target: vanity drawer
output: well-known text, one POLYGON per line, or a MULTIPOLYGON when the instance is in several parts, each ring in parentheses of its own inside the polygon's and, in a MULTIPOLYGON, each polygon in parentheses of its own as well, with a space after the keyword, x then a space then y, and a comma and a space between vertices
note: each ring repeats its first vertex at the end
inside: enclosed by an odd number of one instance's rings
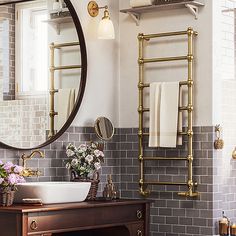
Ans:
POLYGON ((101 208, 98 207, 94 208, 86 208, 67 210, 53 211, 47 212, 29 213, 28 220, 28 235, 36 235, 37 233, 52 232, 57 232, 70 231, 74 230, 94 228, 103 226, 118 225, 131 222, 143 222, 145 215, 145 205, 141 204, 137 204, 137 205, 105 207, 101 208))

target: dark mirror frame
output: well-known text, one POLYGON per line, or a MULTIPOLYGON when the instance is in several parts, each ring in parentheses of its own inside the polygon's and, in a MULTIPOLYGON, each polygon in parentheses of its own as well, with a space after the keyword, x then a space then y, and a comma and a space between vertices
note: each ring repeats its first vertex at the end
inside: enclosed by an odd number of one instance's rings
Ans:
MULTIPOLYGON (((15 150, 30 150, 42 148, 50 144, 56 140, 69 128, 77 113, 81 105, 85 90, 87 75, 87 56, 86 45, 84 36, 81 24, 78 16, 73 5, 70 0, 64 0, 69 10, 74 22, 80 44, 81 58, 81 74, 79 91, 75 105, 68 119, 64 125, 55 136, 54 136, 42 144, 39 145, 35 147, 25 148, 19 148, 12 146, 6 144, 0 141, 0 148, 10 149, 15 150)), ((37 0, 21 0, 17 1, 10 1, 2 3, 0 3, 0 7, 2 5, 17 3, 22 2, 35 1, 37 0)))

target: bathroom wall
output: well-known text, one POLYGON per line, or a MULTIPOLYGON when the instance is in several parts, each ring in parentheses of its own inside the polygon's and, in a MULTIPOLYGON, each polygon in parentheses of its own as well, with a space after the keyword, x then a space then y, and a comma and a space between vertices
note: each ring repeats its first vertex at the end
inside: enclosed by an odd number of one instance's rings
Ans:
MULTIPOLYGON (((98 140, 93 127, 77 127, 71 126, 58 140, 51 144, 40 150, 45 153, 45 158, 39 158, 35 157, 34 159, 27 161, 27 167, 34 169, 39 169, 41 172, 41 176, 38 178, 35 177, 27 178, 27 181, 56 181, 69 180, 69 175, 68 171, 65 167, 65 162, 63 161, 67 159, 65 150, 67 145, 71 143, 77 146, 85 142, 89 143, 91 140, 98 141, 98 140)), ((99 185, 98 196, 102 196, 102 191, 107 181, 107 175, 112 173, 113 180, 116 185, 120 190, 120 166, 119 149, 120 131, 116 129, 113 139, 106 143, 105 144, 104 149, 105 159, 100 172, 100 179, 101 183, 99 185)), ((8 161, 12 161, 16 164, 22 164, 20 157, 23 153, 30 154, 30 151, 17 151, 2 149, 0 149, 1 160, 5 162, 8 161)))
MULTIPOLYGON (((195 198, 189 198, 181 197, 176 193, 187 191, 187 187, 171 186, 149 186, 151 193, 148 198, 154 201, 151 207, 151 236, 189 236, 198 235, 211 236, 215 235, 215 222, 212 217, 214 215, 212 210, 214 206, 212 193, 213 189, 213 149, 214 127, 194 127, 194 137, 193 141, 194 157, 194 181, 198 182, 199 197, 195 198)), ((120 129, 121 135, 120 147, 121 169, 121 189, 122 197, 135 198, 140 198, 138 185, 139 177, 138 145, 137 128, 125 128, 120 129)), ((152 181, 177 182, 183 182, 187 181, 187 163, 183 161, 149 161, 145 163, 145 178, 152 181)), ((155 157, 159 156, 168 157, 185 157, 187 153, 186 138, 184 144, 176 149, 166 149, 162 148, 156 149, 152 148, 148 148, 148 140, 146 139, 144 143, 145 149, 144 156, 155 157)))
MULTIPOLYGON (((199 19, 196 21, 187 9, 171 10, 171 15, 166 11, 159 11, 142 15, 140 26, 136 26, 133 20, 128 15, 119 13, 118 10, 129 7, 129 1, 122 0, 118 1, 98 1, 98 4, 103 5, 108 3, 111 11, 111 15, 116 31, 116 40, 97 40, 96 33, 98 24, 104 12, 100 11, 99 17, 94 18, 90 17, 86 11, 88 0, 84 1, 72 1, 81 20, 85 35, 88 53, 88 81, 85 96, 80 110, 73 124, 76 126, 90 126, 97 116, 104 115, 110 118, 114 123, 116 127, 137 127, 138 122, 137 109, 138 94, 137 90, 138 72, 137 57, 138 59, 137 38, 138 32, 149 33, 183 30, 190 26, 199 32, 199 36, 196 40, 195 53, 196 57, 195 81, 195 95, 194 99, 195 107, 194 125, 212 125, 213 121, 212 106, 212 100, 213 96, 211 86, 212 88, 212 1, 207 0, 205 8, 200 8, 199 19), (101 70, 95 70, 101 65, 107 65, 101 70), (103 96, 100 95, 102 89, 103 96), (121 59, 119 60, 119 53, 121 59)), ((171 68, 165 66, 165 69, 161 68, 158 71, 158 76, 157 81, 162 81, 164 75, 166 81, 171 81, 174 77, 171 68)), ((186 53, 186 49, 183 43, 171 45, 167 43, 167 56, 174 50, 176 54, 186 53)), ((176 68, 179 76, 177 80, 181 80, 186 78, 184 70, 176 68)), ((155 80, 155 71, 150 69, 149 73, 151 80, 155 80)), ((166 53, 161 50, 160 55, 166 53)))
MULTIPOLYGON (((180 30, 186 29, 191 26, 200 33, 196 41, 195 52, 196 56, 195 67, 195 92, 194 103, 196 108, 194 118, 194 179, 199 183, 198 190, 201 194, 197 199, 183 198, 178 196, 176 192, 186 190, 185 188, 162 186, 152 188, 153 192, 148 199, 154 199, 151 209, 151 236, 191 236, 195 235, 208 236, 217 235, 216 223, 224 207, 227 211, 234 207, 233 200, 234 196, 230 194, 234 189, 234 185, 227 184, 227 189, 221 189, 224 184, 224 173, 228 170, 223 167, 222 152, 214 151, 213 146, 214 136, 213 95, 212 88, 213 70, 212 21, 213 17, 212 10, 212 0, 206 0, 206 6, 200 9, 198 21, 185 9, 166 11, 159 11, 143 15, 138 28, 128 15, 118 13, 118 9, 128 8, 128 0, 112 1, 97 1, 101 5, 108 3, 111 10, 111 15, 115 25, 117 36, 115 40, 107 41, 100 41, 96 39, 97 24, 102 16, 102 11, 97 18, 90 18, 86 11, 88 1, 80 1, 72 0, 81 19, 86 39, 88 54, 88 81, 83 102, 74 123, 60 139, 43 149, 46 155, 45 159, 29 161, 29 166, 40 169, 44 175, 38 179, 42 181, 68 179, 68 173, 63 164, 65 157, 65 146, 70 142, 78 145, 82 142, 97 139, 91 127, 98 116, 104 115, 111 119, 117 128, 115 136, 112 141, 106 143, 105 150, 106 157, 101 172, 100 194, 106 180, 106 175, 112 173, 115 181, 121 192, 121 197, 135 198, 140 197, 138 190, 139 171, 137 133, 137 108, 138 104, 137 93, 138 69, 137 62, 138 54, 136 37, 139 32, 150 33, 180 30), (229 201, 228 205, 222 205, 224 200, 229 201), (223 190, 227 190, 227 194, 222 194, 223 190)), ((162 181, 177 180, 185 181, 187 175, 185 162, 170 162, 150 162, 147 166, 146 175, 152 179, 157 177, 162 181)), ((170 149, 160 149, 156 150, 145 148, 145 154, 152 156, 160 155, 167 156, 186 156, 186 144, 176 150, 170 149)), ((17 162, 22 152, 16 152, 1 149, 0 153, 4 160, 12 160, 17 162)), ((166 42, 167 50, 159 52, 163 55, 172 51, 176 53, 182 53, 183 46, 182 42, 177 42, 172 46, 166 42)), ((158 72, 158 81, 164 78, 171 82, 173 74, 171 69, 167 67, 158 72)), ((183 69, 177 68, 178 76, 185 78, 185 73, 183 69)), ((149 74, 153 81, 156 76, 152 69, 149 74)), ((234 211, 228 213, 234 217, 234 211)))
MULTIPOLYGON (((151 223, 150 228, 151 232, 150 236, 194 236, 192 235, 210 236, 214 235, 215 229, 215 222, 212 217, 213 201, 212 189, 213 187, 213 180, 212 176, 213 168, 213 127, 195 127, 194 146, 194 181, 197 181, 199 185, 197 189, 200 193, 199 197, 195 199, 180 197, 176 194, 180 191, 186 191, 187 187, 169 186, 161 186, 151 187, 152 193, 148 198, 154 201, 151 207, 151 223)), ((105 143, 105 163, 102 164, 100 175, 101 184, 100 182, 98 196, 100 196, 106 182, 107 174, 112 174, 113 179, 120 192, 120 196, 124 198, 140 198, 138 190, 139 173, 138 150, 137 128, 116 128, 114 136, 112 140, 105 143)), ((68 172, 65 168, 64 161, 66 158, 65 148, 70 142, 77 146, 83 143, 92 140, 97 140, 93 127, 76 127, 72 126, 55 142, 41 150, 45 153, 45 159, 39 159, 35 158, 27 163, 29 167, 40 170, 43 174, 38 178, 31 178, 27 181, 54 181, 69 180, 68 172)), ((145 172, 147 177, 153 180, 158 179, 161 181, 186 181, 187 172, 186 163, 182 162, 165 161, 163 162, 149 162, 145 172)), ((147 140, 145 140, 145 155, 154 156, 160 155, 165 156, 186 156, 186 139, 184 145, 174 149, 147 149, 147 140)), ((0 149, 1 160, 5 161, 9 160, 18 163, 23 151, 15 151, 0 149)))
POLYGON ((48 97, 45 98, 33 98, 25 100, 0 101, 0 107, 1 111, 0 120, 0 129, 1 131, 0 136, 0 140, 3 140, 7 144, 12 146, 21 147, 36 147, 39 143, 43 143, 46 139, 46 130, 48 130, 48 97))
MULTIPOLYGON (((194 91, 194 126, 203 126, 212 125, 213 120, 212 107, 212 101, 213 97, 212 90, 212 77, 213 73, 212 68, 212 18, 212 0, 205 0, 205 7, 199 9, 198 21, 190 13, 187 9, 165 10, 142 14, 141 18, 140 25, 136 26, 132 18, 125 14, 120 14, 120 62, 120 91, 122 91, 122 95, 120 98, 120 127, 137 127, 138 121, 137 111, 138 103, 138 93, 137 89, 138 77, 138 67, 137 63, 138 55, 138 46, 137 37, 138 33, 152 33, 174 31, 185 30, 189 27, 193 27, 199 34, 195 41, 195 48, 194 53, 196 57, 195 64, 194 80, 195 84, 194 91)), ((146 75, 149 81, 167 81, 186 80, 186 68, 179 64, 175 68, 176 63, 164 63, 160 65, 151 65, 147 66, 146 75)), ((155 45, 156 40, 152 40, 152 43, 147 43, 147 48, 146 57, 157 57, 165 55, 169 56, 182 55, 186 55, 186 46, 179 40, 173 40, 173 44, 170 44, 170 38, 167 40, 159 40, 161 45, 157 51, 155 45)), ((129 8, 129 1, 124 0, 120 0, 120 9, 129 8)))
POLYGON ((3 17, 0 22, 1 26, 0 35, 0 89, 1 94, 3 94, 0 100, 14 100, 15 98, 15 62, 14 58, 15 54, 15 43, 14 45, 15 39, 15 9, 13 5, 10 5, 6 6, 1 6, 0 8, 0 12, 3 17))
POLYGON ((86 41, 88 58, 88 74, 85 95, 81 107, 75 120, 73 123, 74 126, 92 126, 96 118, 100 116, 105 116, 111 119, 115 126, 119 128, 119 53, 119 49, 120 45, 119 42, 119 1, 101 0, 97 1, 100 7, 108 4, 111 12, 111 18, 113 21, 115 29, 116 39, 114 40, 97 40, 97 30, 99 22, 103 16, 103 10, 100 10, 99 16, 95 18, 90 17, 87 12, 87 5, 89 0, 78 1, 76 0, 72 0, 82 24, 86 41))
POLYGON ((224 149, 221 151, 215 151, 214 160, 214 193, 215 191, 214 198, 215 206, 214 217, 219 216, 223 210, 233 223, 236 219, 236 213, 235 208, 236 204, 235 197, 235 182, 236 178, 235 174, 236 166, 236 162, 232 158, 232 153, 235 147, 236 141, 235 135, 236 129, 236 125, 235 121, 236 115, 235 111, 236 91, 235 68, 235 13, 232 9, 236 7, 236 2, 233 0, 223 0, 216 3, 214 20, 216 29, 214 34, 215 42, 219 43, 215 45, 218 49, 215 52, 215 62, 221 65, 215 68, 216 74, 214 78, 214 82, 219 87, 215 89, 215 107, 218 107, 218 122, 222 124, 223 133, 222 136, 224 140, 224 149))

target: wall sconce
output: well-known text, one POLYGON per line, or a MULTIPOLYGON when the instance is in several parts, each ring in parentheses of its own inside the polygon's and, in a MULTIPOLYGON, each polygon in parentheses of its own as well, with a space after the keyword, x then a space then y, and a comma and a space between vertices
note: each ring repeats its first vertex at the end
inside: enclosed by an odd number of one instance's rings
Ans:
POLYGON ((105 9, 104 11, 104 15, 101 20, 98 27, 98 38, 101 39, 114 39, 115 37, 114 27, 112 21, 110 20, 110 16, 107 5, 103 7, 99 7, 97 3, 94 1, 90 1, 87 8, 90 16, 95 17, 99 14, 99 9, 105 9))

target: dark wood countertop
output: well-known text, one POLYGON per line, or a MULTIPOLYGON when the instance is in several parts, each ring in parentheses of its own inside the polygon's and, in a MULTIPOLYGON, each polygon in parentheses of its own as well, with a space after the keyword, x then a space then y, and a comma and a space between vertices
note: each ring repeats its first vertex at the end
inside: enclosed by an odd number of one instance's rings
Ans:
POLYGON ((39 212, 52 211, 67 210, 71 209, 88 208, 96 208, 110 206, 114 205, 115 206, 120 206, 130 204, 130 205, 137 204, 149 203, 153 202, 148 200, 142 199, 127 199, 109 200, 97 199, 99 200, 91 201, 86 201, 78 203, 70 203, 52 204, 40 206, 26 206, 18 204, 15 204, 9 207, 0 207, 0 212, 17 213, 30 213, 39 212))

